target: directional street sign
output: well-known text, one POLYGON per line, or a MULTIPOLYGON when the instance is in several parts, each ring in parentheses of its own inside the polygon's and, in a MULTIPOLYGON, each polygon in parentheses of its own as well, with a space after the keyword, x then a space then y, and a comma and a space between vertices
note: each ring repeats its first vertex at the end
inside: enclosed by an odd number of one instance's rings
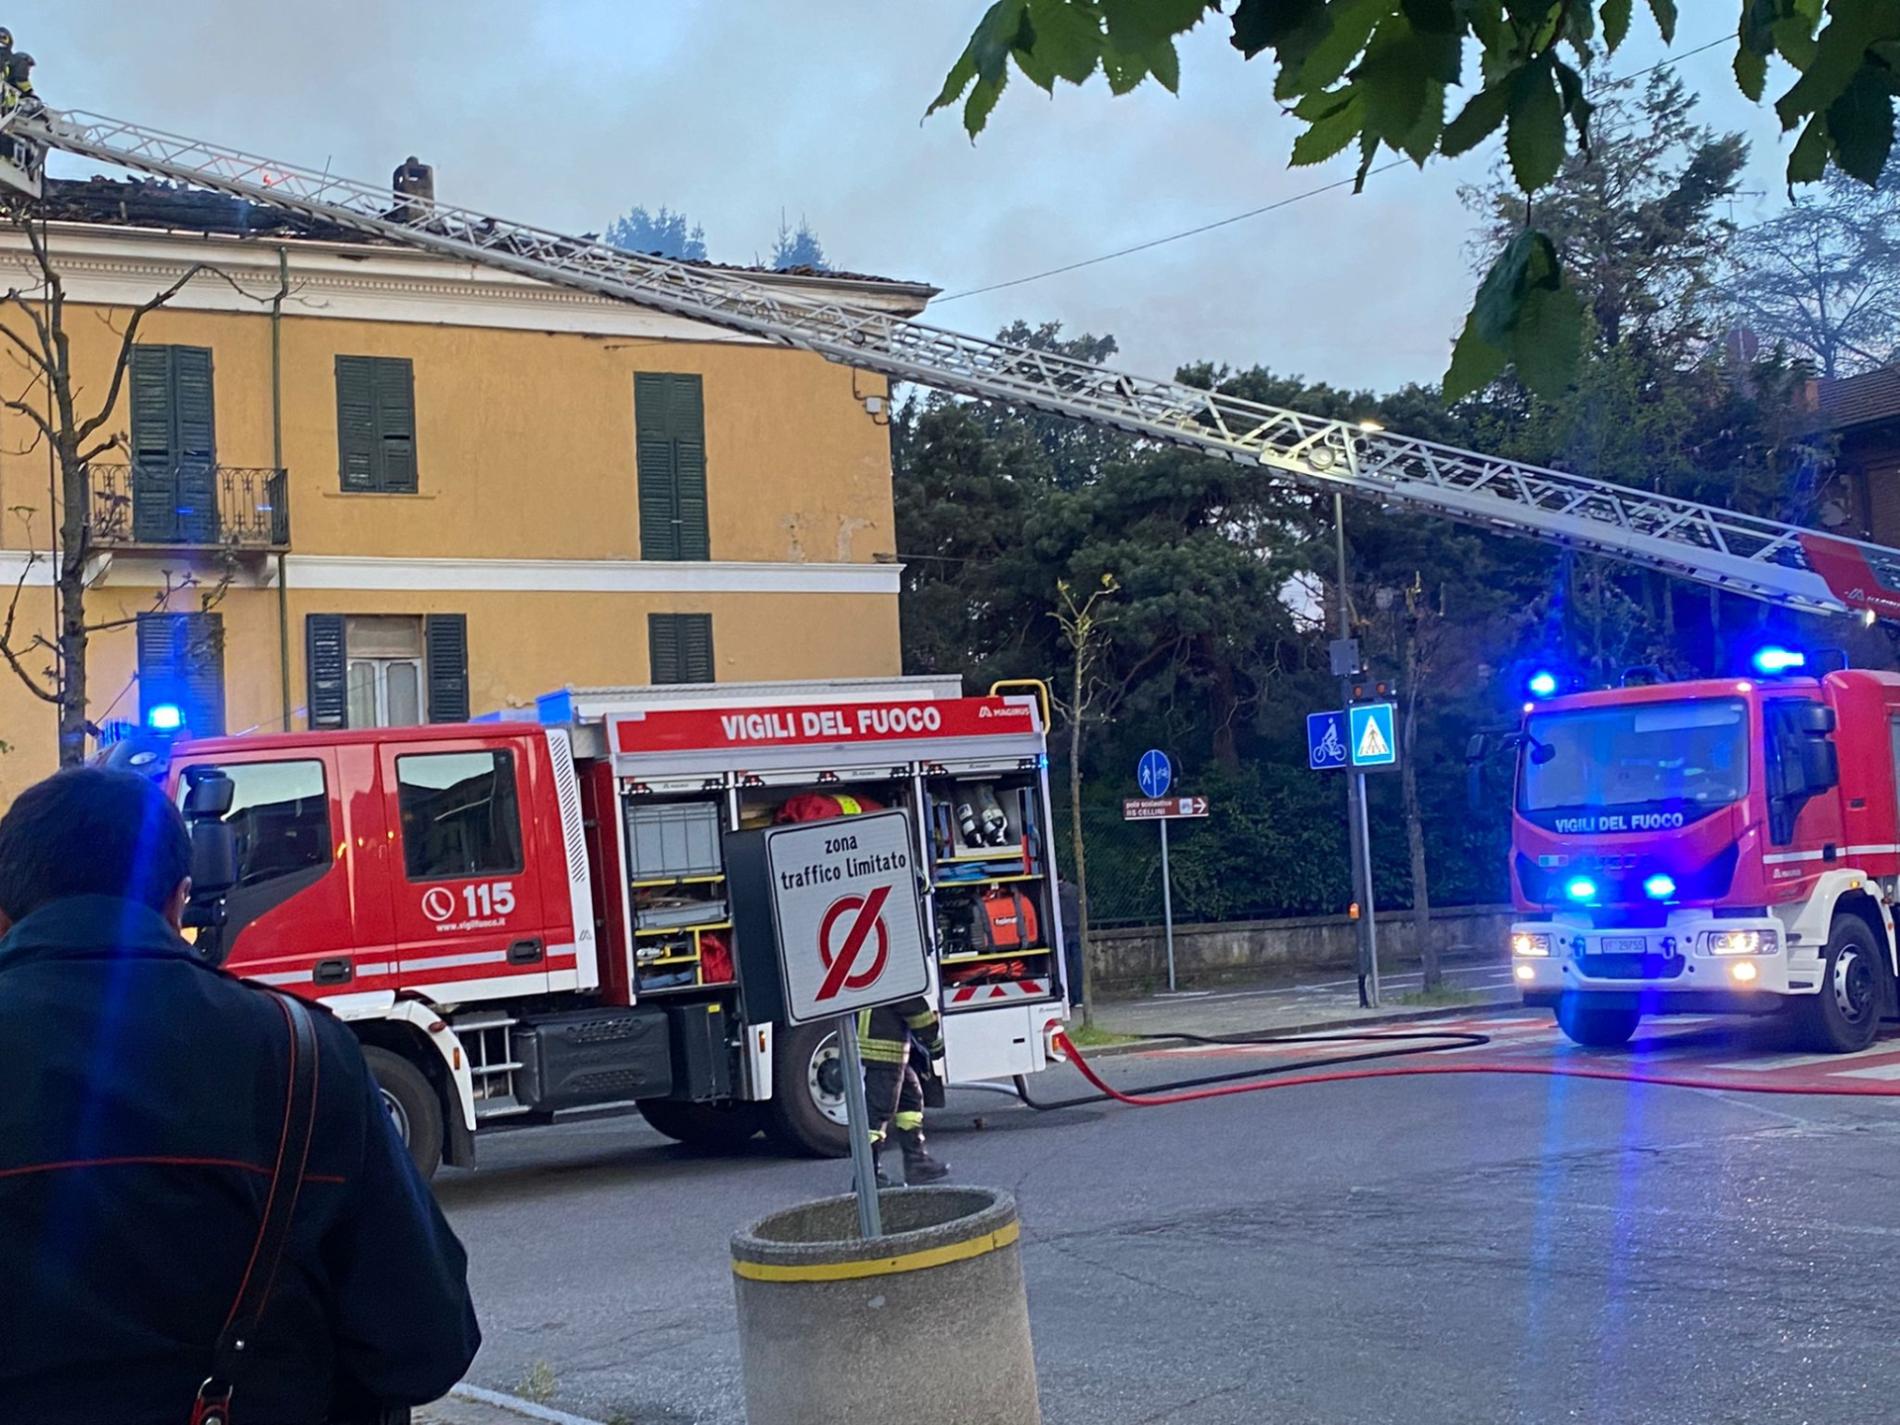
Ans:
POLYGON ((1124 800, 1124 821, 1134 821, 1205 818, 1209 813, 1209 801, 1204 795, 1162 798, 1137 798, 1124 800))
POLYGON ((1349 741, 1352 765, 1356 767, 1380 767, 1396 765, 1397 755, 1394 722, 1395 705, 1390 703, 1354 705, 1350 710, 1349 741))
POLYGON ((1307 736, 1310 768, 1316 770, 1342 769, 1348 765, 1347 728, 1345 714, 1337 710, 1307 714, 1307 736))
POLYGON ((1172 783, 1172 769, 1170 760, 1165 753, 1157 749, 1151 749, 1141 757, 1137 771, 1137 782, 1144 797, 1151 798, 1165 797, 1172 783))
POLYGON ((777 923, 788 1020, 798 1025, 925 994, 929 985, 909 817, 894 811, 774 828, 765 834, 765 854, 777 923))

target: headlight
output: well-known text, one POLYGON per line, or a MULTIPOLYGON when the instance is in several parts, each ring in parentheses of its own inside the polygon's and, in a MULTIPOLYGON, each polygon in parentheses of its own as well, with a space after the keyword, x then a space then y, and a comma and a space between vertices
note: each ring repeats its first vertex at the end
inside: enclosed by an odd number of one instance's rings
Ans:
POLYGON ((1550 954, 1550 937, 1546 934, 1538 934, 1519 932, 1511 936, 1511 950, 1514 955, 1546 957, 1550 954))
POLYGON ((1735 930, 1708 933, 1707 944, 1709 952, 1714 955, 1742 955, 1774 953, 1778 947, 1778 936, 1774 930, 1735 930))

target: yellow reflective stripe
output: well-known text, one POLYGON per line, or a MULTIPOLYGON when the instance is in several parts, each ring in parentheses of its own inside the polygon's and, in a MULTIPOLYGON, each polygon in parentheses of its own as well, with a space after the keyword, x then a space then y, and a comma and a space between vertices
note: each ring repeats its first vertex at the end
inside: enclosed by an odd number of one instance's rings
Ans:
POLYGON ((986 1255, 1016 1242, 1020 1235, 1020 1223, 1012 1221, 994 1232, 966 1241, 894 1256, 836 1263, 786 1265, 757 1263, 734 1259, 731 1267, 736 1275, 751 1280, 775 1282, 807 1282, 848 1280, 910 1272, 986 1255))
POLYGON ((860 1058, 865 1061, 885 1063, 902 1063, 908 1058, 906 1046, 879 1040, 873 1040, 860 1043, 860 1058))
POLYGON ((905 1131, 922 1128, 924 1120, 924 1113, 915 1111, 899 1111, 893 1115, 893 1126, 900 1131, 905 1131))
POLYGON ((848 815, 860 814, 862 810, 861 803, 854 797, 838 794, 833 797, 838 804, 843 814, 848 815))

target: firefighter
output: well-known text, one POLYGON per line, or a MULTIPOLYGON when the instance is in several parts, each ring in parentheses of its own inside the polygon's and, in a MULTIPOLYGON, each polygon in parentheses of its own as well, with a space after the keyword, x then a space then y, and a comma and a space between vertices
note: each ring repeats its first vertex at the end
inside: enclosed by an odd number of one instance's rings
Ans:
MULTIPOLYGON (((864 1066, 865 1091, 874 1157, 880 1157, 889 1136, 895 1136, 903 1157, 905 1184, 912 1185, 940 1180, 949 1174, 948 1166, 927 1152, 923 1130, 925 1098, 921 1077, 912 1059, 916 1050, 929 1062, 943 1055, 943 1038, 940 1019, 921 995, 895 1005, 860 1011, 858 1026, 859 1050, 864 1066)), ((876 1179, 881 1187, 893 1185, 879 1162, 876 1179)))
POLYGON ((18 105, 30 109, 39 107, 30 75, 35 62, 31 55, 23 51, 12 51, 9 44, 6 59, 5 79, 8 91, 5 97, 8 110, 18 105))

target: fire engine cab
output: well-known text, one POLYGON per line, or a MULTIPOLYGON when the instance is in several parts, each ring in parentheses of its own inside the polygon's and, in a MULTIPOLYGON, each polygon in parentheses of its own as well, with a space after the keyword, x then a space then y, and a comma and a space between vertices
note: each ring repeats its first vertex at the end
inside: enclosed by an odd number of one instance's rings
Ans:
MULTIPOLYGON (((1692 1011, 1791 1012, 1813 1048, 1848 1053, 1871 1042, 1882 1016, 1896 1012, 1893 905, 1900 890, 1900 803, 1896 797, 1896 759, 1900 752, 1900 674, 1840 669, 1821 674, 1643 685, 1557 696, 1528 705, 1517 733, 1512 876, 1518 919, 1510 936, 1514 971, 1526 1003, 1553 1008, 1564 1031, 1582 1045, 1625 1043, 1643 1015, 1692 1011)), ((1765 649, 1756 664, 1771 673, 1789 673, 1806 662, 1802 655, 1765 649)))
POLYGON ((235 840, 235 877, 202 944, 236 974, 319 1001, 356 1029, 396 1124, 422 1168, 471 1162, 477 1132, 633 1105, 662 1133, 701 1146, 733 1145, 763 1130, 798 1151, 827 1156, 847 1151, 840 1050, 828 1025, 791 1028, 753 1017, 734 949, 721 841, 726 831, 896 807, 911 815, 951 1078, 964 1081, 1034 1073, 1050 1063, 1049 1036, 1067 1012, 1045 751, 1045 703, 1035 692, 966 697, 954 677, 557 691, 527 709, 470 724, 184 740, 170 747, 167 774, 177 791, 210 778, 231 783, 222 818, 235 840))

